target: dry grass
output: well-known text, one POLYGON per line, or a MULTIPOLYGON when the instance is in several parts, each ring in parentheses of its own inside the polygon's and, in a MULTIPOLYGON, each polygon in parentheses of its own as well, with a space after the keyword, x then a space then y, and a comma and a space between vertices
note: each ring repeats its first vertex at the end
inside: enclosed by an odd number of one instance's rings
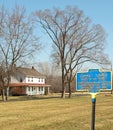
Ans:
MULTIPOLYGON (((11 101, 7 102, 0 102, 0 130, 90 130, 91 126, 91 98, 90 96, 77 96, 70 99, 52 98, 44 99, 40 99, 36 97, 32 97, 28 100, 27 97, 15 97, 11 98, 11 101)), ((96 110, 96 130, 113 130, 113 97, 112 95, 108 96, 102 95, 98 95, 97 97, 96 110)))

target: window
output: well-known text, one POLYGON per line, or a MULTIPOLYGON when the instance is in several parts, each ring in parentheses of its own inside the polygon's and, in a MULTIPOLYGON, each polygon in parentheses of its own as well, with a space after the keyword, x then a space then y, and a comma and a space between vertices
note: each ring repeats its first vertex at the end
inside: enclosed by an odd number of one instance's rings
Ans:
POLYGON ((33 76, 31 79, 31 82, 33 82, 33 76))
POLYGON ((38 82, 40 82, 40 78, 39 77, 38 82))
POLYGON ((43 91, 43 87, 39 87, 39 91, 43 91))
POLYGON ((41 79, 41 82, 43 82, 43 79, 41 79))
POLYGON ((30 87, 28 87, 28 91, 30 91, 30 87))
POLYGON ((43 91, 43 87, 41 87, 41 91, 43 91))
POLYGON ((28 82, 30 82, 30 78, 28 76, 28 82))

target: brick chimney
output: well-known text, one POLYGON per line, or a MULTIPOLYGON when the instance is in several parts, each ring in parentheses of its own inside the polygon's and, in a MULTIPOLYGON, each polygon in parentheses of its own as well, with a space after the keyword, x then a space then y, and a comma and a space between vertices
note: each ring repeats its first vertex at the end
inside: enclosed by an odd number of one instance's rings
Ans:
POLYGON ((34 69, 34 66, 32 66, 32 69, 34 69))

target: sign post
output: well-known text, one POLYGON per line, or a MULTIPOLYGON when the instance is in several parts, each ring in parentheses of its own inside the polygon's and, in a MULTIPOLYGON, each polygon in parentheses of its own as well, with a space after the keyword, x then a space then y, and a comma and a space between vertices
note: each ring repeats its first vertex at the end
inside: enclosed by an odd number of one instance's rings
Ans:
POLYGON ((90 95, 92 95, 92 119, 91 126, 91 130, 95 130, 95 112, 96 100, 96 94, 95 93, 90 95))
POLYGON ((96 95, 102 90, 112 90, 112 75, 110 71, 103 71, 101 72, 97 69, 91 69, 87 72, 85 72, 77 73, 76 84, 76 90, 79 91, 87 91, 91 94, 92 98, 92 115, 91 130, 95 130, 95 115, 96 99, 96 95))

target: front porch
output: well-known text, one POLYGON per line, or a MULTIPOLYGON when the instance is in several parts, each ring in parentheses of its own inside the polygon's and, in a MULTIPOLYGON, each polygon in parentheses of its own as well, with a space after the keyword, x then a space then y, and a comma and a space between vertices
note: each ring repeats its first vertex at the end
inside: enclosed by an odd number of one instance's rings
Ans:
POLYGON ((49 94, 50 85, 44 84, 32 84, 28 83, 30 84, 26 83, 12 83, 14 84, 10 84, 10 95, 16 95, 14 96, 19 95, 45 95, 49 94))

